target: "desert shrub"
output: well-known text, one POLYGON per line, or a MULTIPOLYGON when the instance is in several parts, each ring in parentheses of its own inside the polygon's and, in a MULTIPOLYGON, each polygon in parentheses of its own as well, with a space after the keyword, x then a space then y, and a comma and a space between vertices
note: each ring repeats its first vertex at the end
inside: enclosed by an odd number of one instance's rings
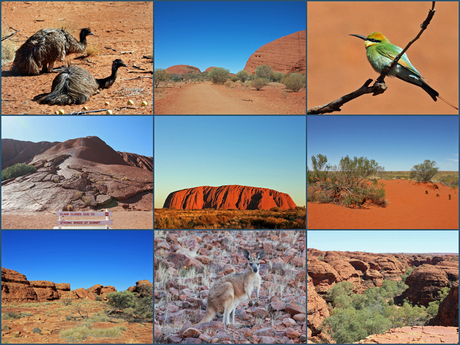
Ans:
POLYGON ((32 331, 33 333, 37 333, 40 334, 43 332, 37 327, 35 327, 32 331))
POLYGON ((234 84, 236 83, 230 80, 227 80, 224 85, 230 88, 235 88, 236 85, 234 84))
POLYGON ((259 91, 261 89, 266 85, 268 84, 267 80, 263 78, 256 78, 251 81, 251 86, 255 88, 259 91))
POLYGON ((275 212, 279 212, 280 210, 280 208, 278 207, 273 207, 269 210, 275 212))
POLYGON ((305 87, 306 83, 306 78, 298 74, 291 74, 283 77, 281 81, 286 87, 286 88, 296 92, 305 87))
POLYGON ((182 81, 181 77, 177 75, 173 75, 171 78, 172 81, 174 82, 178 82, 182 81))
POLYGON ((65 299, 62 301, 65 306, 68 306, 72 304, 72 300, 70 299, 65 299))
POLYGON ((275 73, 274 73, 273 77, 273 81, 276 82, 280 82, 284 76, 285 75, 281 72, 277 72, 275 73))
POLYGON ((2 181, 8 179, 17 177, 36 172, 37 169, 33 166, 22 163, 18 163, 14 165, 6 168, 2 171, 2 181))
POLYGON ((271 67, 267 65, 261 65, 256 68, 255 75, 260 78, 266 79, 267 81, 271 80, 271 78, 274 73, 271 67))
POLYGON ((118 309, 122 309, 122 310, 126 308, 135 307, 136 305, 136 299, 133 293, 129 291, 121 291, 119 292, 114 292, 107 294, 108 302, 109 305, 113 307, 118 309))
POLYGON ((385 206, 386 202, 384 198, 385 193, 383 184, 373 184, 368 180, 369 176, 373 175, 378 171, 382 171, 383 167, 378 166, 377 162, 363 157, 351 159, 347 156, 341 159, 338 166, 331 167, 327 162, 327 157, 320 154, 316 156, 312 156, 312 163, 313 169, 308 180, 308 200, 320 202, 329 202, 349 207, 361 207, 366 201, 380 206, 385 206))
POLYGON ((209 72, 208 75, 211 79, 212 82, 218 84, 218 83, 222 84, 228 79, 229 75, 229 70, 227 69, 222 68, 218 67, 214 67, 216 68, 212 68, 209 72))
POLYGON ((232 82, 236 82, 238 79, 238 77, 236 75, 232 75, 231 77, 230 75, 230 79, 232 82))
POLYGON ((410 178, 414 178, 419 181, 430 181, 438 171, 439 169, 436 165, 435 161, 426 160, 422 163, 417 165, 414 165, 412 169, 411 168, 410 178))
POLYGON ((109 299, 109 305, 115 308, 107 313, 110 313, 115 309, 121 309, 124 316, 130 319, 134 318, 135 316, 148 319, 153 318, 153 286, 145 285, 140 286, 141 292, 140 294, 134 294, 129 291, 115 292, 107 294, 107 298, 109 299))
POLYGON ((60 338, 64 338, 68 342, 81 342, 89 337, 89 336, 94 337, 106 337, 115 338, 121 336, 121 331, 126 329, 120 326, 118 326, 111 328, 95 328, 89 325, 81 325, 74 328, 63 330, 59 333, 60 338))
POLYGON ((237 80, 238 79, 242 82, 244 83, 247 79, 249 79, 250 74, 249 73, 249 72, 245 70, 242 70, 238 72, 236 76, 237 76, 237 80))
POLYGON ((160 82, 163 81, 167 81, 169 78, 169 72, 163 69, 155 69, 154 74, 154 79, 155 87, 158 87, 160 82))

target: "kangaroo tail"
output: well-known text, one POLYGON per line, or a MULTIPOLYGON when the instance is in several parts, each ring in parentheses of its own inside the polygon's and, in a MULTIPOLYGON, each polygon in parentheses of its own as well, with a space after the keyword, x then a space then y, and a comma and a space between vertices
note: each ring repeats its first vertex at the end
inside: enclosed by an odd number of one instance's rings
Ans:
POLYGON ((216 316, 217 312, 214 308, 210 307, 208 307, 206 311, 206 313, 202 320, 197 324, 194 326, 207 322, 212 321, 215 316, 216 316))

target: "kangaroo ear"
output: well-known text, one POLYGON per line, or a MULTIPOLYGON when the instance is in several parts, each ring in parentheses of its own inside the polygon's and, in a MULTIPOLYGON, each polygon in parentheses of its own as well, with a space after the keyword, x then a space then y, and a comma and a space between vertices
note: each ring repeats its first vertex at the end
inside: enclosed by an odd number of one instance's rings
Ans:
POLYGON ((260 259, 264 257, 265 255, 265 250, 263 249, 262 251, 257 254, 257 258, 260 259))
POLYGON ((248 260, 250 259, 250 254, 248 250, 247 249, 243 249, 243 253, 244 257, 248 260))

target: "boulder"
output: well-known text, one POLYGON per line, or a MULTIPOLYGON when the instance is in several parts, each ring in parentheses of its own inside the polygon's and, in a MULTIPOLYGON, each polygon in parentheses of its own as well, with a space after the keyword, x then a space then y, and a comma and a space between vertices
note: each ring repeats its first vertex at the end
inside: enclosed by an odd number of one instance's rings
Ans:
POLYGON ((302 73, 306 72, 306 29, 277 39, 263 46, 250 56, 244 69, 251 74, 254 74, 257 67, 261 65, 269 65, 274 72, 280 72, 284 74, 295 72, 302 73))
POLYGON ((146 296, 145 295, 146 290, 143 290, 143 287, 153 287, 153 284, 148 280, 143 280, 136 282, 136 285, 128 288, 128 291, 140 293, 138 294, 142 297, 146 296))
POLYGON ((37 294, 33 288, 30 284, 25 275, 19 273, 13 270, 7 269, 2 267, 1 272, 2 299, 2 303, 15 302, 34 302, 38 300, 37 294))
POLYGON ((453 284, 448 295, 441 303, 439 307, 438 313, 435 318, 431 319, 428 323, 428 325, 437 326, 444 326, 448 327, 451 326, 458 327, 458 319, 459 303, 458 296, 459 286, 458 282, 453 284))
POLYGON ((45 281, 37 280, 35 281, 30 281, 30 285, 34 289, 36 293, 38 298, 37 299, 38 302, 50 301, 54 300, 59 299, 59 294, 56 288, 56 284, 52 282, 48 281, 45 281))
POLYGON ((163 208, 192 209, 202 209, 206 208, 225 209, 237 209, 244 210, 263 209, 268 210, 274 207, 281 209, 286 209, 295 208, 296 205, 288 194, 275 191, 270 189, 235 185, 225 185, 227 186, 215 187, 205 186, 186 189, 173 192, 169 194, 164 204, 163 208))

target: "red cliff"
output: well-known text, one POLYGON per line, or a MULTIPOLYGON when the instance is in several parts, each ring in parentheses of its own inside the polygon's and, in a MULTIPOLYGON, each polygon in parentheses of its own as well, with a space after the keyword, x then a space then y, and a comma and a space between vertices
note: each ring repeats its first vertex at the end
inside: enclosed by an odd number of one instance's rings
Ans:
POLYGON ((250 56, 244 69, 253 75, 257 67, 261 65, 269 65, 273 70, 275 72, 289 73, 296 72, 302 73, 306 71, 306 29, 280 38, 263 46, 250 56))
POLYGON ((296 205, 288 194, 275 191, 270 189, 235 185, 225 185, 227 186, 215 187, 205 186, 186 189, 173 192, 169 194, 164 204, 163 208, 190 209, 202 209, 206 208, 251 210, 258 209, 268 210, 274 207, 281 209, 286 209, 295 208, 296 205))

